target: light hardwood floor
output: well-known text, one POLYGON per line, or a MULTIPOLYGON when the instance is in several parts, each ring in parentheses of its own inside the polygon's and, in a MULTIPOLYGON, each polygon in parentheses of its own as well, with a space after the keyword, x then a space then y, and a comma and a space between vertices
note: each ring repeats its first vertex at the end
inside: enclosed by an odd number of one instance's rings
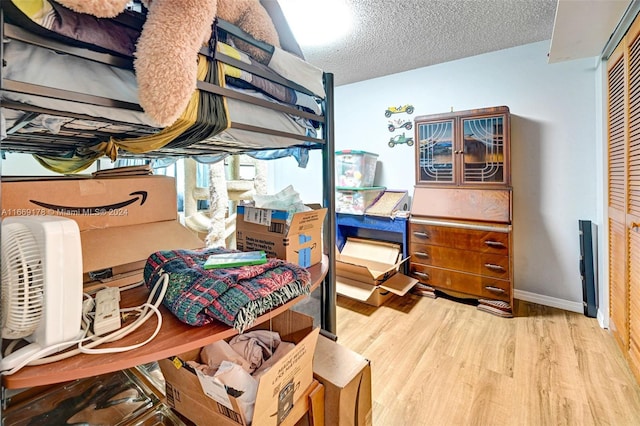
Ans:
POLYGON ((640 389, 610 333, 599 326, 597 321, 580 314, 524 302, 516 303, 516 318, 505 319, 479 311, 474 306, 442 298, 433 299, 411 295, 394 297, 378 309, 339 296, 337 312, 338 342, 367 357, 372 364, 373 426, 473 425, 640 425, 640 389))

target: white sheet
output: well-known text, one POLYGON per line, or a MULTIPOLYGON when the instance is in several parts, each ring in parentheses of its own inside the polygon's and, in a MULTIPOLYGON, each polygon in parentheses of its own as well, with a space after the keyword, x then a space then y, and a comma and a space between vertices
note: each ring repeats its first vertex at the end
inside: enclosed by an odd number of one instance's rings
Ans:
POLYGON ((277 47, 275 48, 268 66, 282 76, 306 88, 316 95, 323 99, 327 96, 324 89, 323 80, 323 71, 298 57, 277 47))

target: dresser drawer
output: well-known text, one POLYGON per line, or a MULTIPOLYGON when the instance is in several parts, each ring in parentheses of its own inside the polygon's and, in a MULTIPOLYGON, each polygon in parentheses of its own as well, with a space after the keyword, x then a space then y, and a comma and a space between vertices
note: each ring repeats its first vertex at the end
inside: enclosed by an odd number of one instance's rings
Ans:
POLYGON ((411 262, 433 266, 497 278, 508 280, 510 279, 510 267, 509 257, 505 255, 482 252, 477 252, 433 245, 428 245, 411 242, 409 246, 409 254, 411 257, 411 262))
POLYGON ((501 280, 494 278, 423 265, 418 263, 410 262, 409 275, 417 279, 423 283, 444 291, 452 291, 466 294, 480 298, 497 299, 506 301, 510 301, 511 295, 511 285, 509 280, 501 280))
POLYGON ((509 255, 509 242, 510 232, 504 232, 456 227, 429 225, 417 223, 410 223, 410 242, 413 243, 448 247, 463 250, 468 250, 498 254, 509 255))

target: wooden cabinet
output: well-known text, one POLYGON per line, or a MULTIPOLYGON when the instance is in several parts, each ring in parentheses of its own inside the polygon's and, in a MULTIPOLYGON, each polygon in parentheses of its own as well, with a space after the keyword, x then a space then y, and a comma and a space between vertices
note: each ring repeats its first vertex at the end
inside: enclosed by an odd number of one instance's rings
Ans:
POLYGON ((415 119, 416 145, 416 185, 458 185, 481 186, 493 185, 506 186, 510 185, 509 162, 509 148, 508 139, 510 122, 508 107, 495 107, 455 113, 419 116, 415 119))
POLYGON ((488 224, 481 225, 467 222, 413 218, 411 222, 410 242, 409 247, 411 257, 410 264, 411 274, 425 284, 439 289, 457 293, 463 293, 463 297, 474 296, 511 302, 512 291, 511 286, 512 276, 511 255, 511 226, 496 224, 492 225, 488 224))
POLYGON ((509 158, 510 138, 509 109, 503 106, 455 113, 416 117, 416 180, 409 229, 410 274, 426 286, 460 297, 482 299, 482 304, 495 302, 501 306, 504 316, 510 316, 513 298, 512 191, 510 186, 510 165, 509 158))

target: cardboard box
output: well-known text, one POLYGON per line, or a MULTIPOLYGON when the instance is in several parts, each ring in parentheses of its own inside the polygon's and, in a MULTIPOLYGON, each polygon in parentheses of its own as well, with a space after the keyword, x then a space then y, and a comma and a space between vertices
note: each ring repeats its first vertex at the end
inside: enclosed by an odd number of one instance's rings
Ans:
POLYGON ((336 263, 336 288, 338 294, 358 300, 374 306, 379 306, 393 294, 403 296, 419 281, 398 272, 399 268, 408 258, 401 259, 400 244, 388 242, 349 237, 346 242, 341 252, 337 254, 336 263))
POLYGON ((164 250, 181 249, 196 249, 203 248, 205 244, 194 232, 184 227, 176 220, 165 221, 126 226, 84 230, 80 232, 83 259, 84 285, 86 291, 98 286, 125 286, 142 280, 143 269, 147 259, 153 252, 164 250))
POLYGON ((58 178, 43 178, 11 177, 3 178, 1 184, 1 217, 33 215, 53 215, 66 217, 76 220, 81 231, 89 229, 99 229, 118 226, 125 226, 177 219, 177 198, 174 178, 165 176, 137 176, 122 178, 94 178, 74 176, 58 178))
MULTIPOLYGON (((251 329, 268 329, 279 332, 283 341, 293 342, 297 345, 259 379, 253 415, 252 424, 263 426, 278 425, 313 382, 313 358, 319 334, 319 328, 313 328, 313 318, 289 309, 272 319, 271 324, 265 323, 251 329)), ((238 401, 227 393, 223 385, 212 377, 198 374, 184 363, 191 360, 197 360, 199 350, 195 350, 170 359, 159 360, 159 365, 166 381, 167 403, 177 411, 198 425, 246 425, 248 421, 240 412, 238 401)))
POLYGON ((49 178, 37 177, 8 177, 1 182, 2 200, 2 217, 21 215, 53 215, 71 218, 78 223, 82 247, 83 279, 85 292, 103 286, 124 286, 141 281, 144 265, 149 255, 158 250, 203 248, 205 244, 195 233, 182 226, 177 220, 177 199, 175 179, 167 176, 140 176, 101 178, 74 176, 49 178))
POLYGON ((242 251, 264 250, 268 257, 276 257, 307 268, 318 263, 322 260, 322 243, 323 239, 322 230, 323 222, 327 212, 327 208, 316 208, 310 211, 294 213, 288 223, 289 212, 279 210, 263 209, 244 205, 237 208, 236 229, 236 244, 238 249, 242 251))
POLYGON ((317 343, 313 364, 313 371, 314 377, 325 386, 325 424, 336 426, 372 426, 372 418, 371 366, 369 361, 361 355, 321 335, 317 343))

